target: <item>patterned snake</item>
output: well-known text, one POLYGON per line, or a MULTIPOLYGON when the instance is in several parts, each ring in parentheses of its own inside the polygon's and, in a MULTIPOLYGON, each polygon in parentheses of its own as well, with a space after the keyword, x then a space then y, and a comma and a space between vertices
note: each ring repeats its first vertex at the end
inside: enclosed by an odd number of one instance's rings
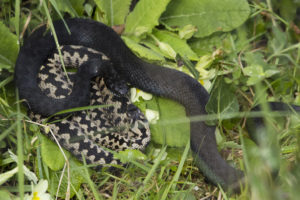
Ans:
MULTIPOLYGON (((98 77, 91 80, 90 93, 88 98, 90 106, 111 105, 73 113, 69 116, 62 115, 56 116, 50 120, 46 117, 46 114, 36 114, 40 112, 33 112, 34 108, 29 113, 29 117, 34 121, 40 123, 48 122, 53 134, 63 146, 75 155, 78 159, 82 160, 82 153, 88 163, 96 164, 98 169, 104 165, 119 164, 119 160, 113 159, 113 154, 102 147, 116 151, 121 151, 129 148, 143 150, 150 140, 150 131, 148 123, 144 116, 138 108, 132 104, 127 96, 128 88, 126 84, 113 69, 109 63, 109 59, 103 54, 92 49, 79 46, 62 46, 61 49, 63 61, 67 68, 72 67, 82 71, 84 67, 90 68, 86 64, 92 59, 101 58, 108 66, 106 74, 102 74, 106 78, 98 77), (97 152, 92 154, 89 152, 97 152)), ((42 92, 54 101, 59 101, 68 97, 72 92, 75 84, 78 77, 75 72, 68 72, 68 78, 64 73, 58 52, 56 50, 51 58, 50 56, 46 63, 40 69, 38 76, 38 84, 42 92)), ((54 139, 50 132, 44 132, 49 138, 54 139)))
MULTIPOLYGON (((60 45, 77 45, 92 49, 98 52, 102 52, 105 56, 92 57, 79 68, 73 79, 74 83, 71 91, 64 98, 56 99, 46 95, 39 86, 38 81, 38 76, 41 67, 56 48, 56 46, 53 36, 50 32, 46 32, 46 27, 44 26, 36 30, 27 40, 20 50, 15 69, 15 79, 19 92, 21 98, 26 100, 26 103, 32 112, 40 114, 42 116, 49 116, 59 111, 70 108, 85 106, 90 105, 90 81, 94 81, 93 77, 108 77, 109 71, 113 71, 119 77, 112 80, 123 80, 132 86, 155 95, 172 99, 182 104, 186 110, 186 114, 190 117, 207 114, 205 108, 209 98, 209 94, 198 81, 183 73, 175 70, 148 63, 139 58, 127 47, 119 36, 109 27, 101 23, 86 19, 68 19, 66 22, 71 33, 70 35, 62 21, 56 21, 54 25, 60 45), (106 56, 109 60, 105 60, 106 56)), ((239 182, 244 176, 241 171, 230 166, 221 156, 218 151, 215 136, 215 127, 206 125, 204 121, 191 121, 190 125, 191 129, 190 135, 191 149, 193 153, 196 165, 209 181, 226 189, 239 190, 239 182)), ((77 145, 67 149, 72 152, 77 151, 86 151, 86 155, 93 156, 93 160, 99 160, 101 156, 110 157, 106 155, 100 155, 99 152, 106 152, 99 149, 93 141, 89 141, 87 136, 90 133, 86 133, 82 136, 86 141, 79 141, 81 150, 77 145)), ((64 138, 65 142, 68 143, 72 134, 70 129, 70 124, 61 127, 67 132, 64 138)), ((147 143, 149 139, 145 139, 144 145, 137 148, 143 148, 147 143)), ((102 164, 108 163, 108 160, 102 160, 102 164)), ((137 118, 144 119, 138 113, 137 118)), ((145 137, 149 137, 147 133, 145 137)))

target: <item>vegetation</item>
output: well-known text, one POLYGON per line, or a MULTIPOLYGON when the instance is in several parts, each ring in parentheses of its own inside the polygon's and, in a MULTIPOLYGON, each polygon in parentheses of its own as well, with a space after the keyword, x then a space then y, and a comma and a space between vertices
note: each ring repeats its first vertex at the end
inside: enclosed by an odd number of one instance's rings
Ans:
POLYGON ((62 199, 223 199, 296 199, 300 196, 299 135, 299 118, 297 114, 293 115, 271 112, 265 102, 272 101, 280 101, 300 105, 299 85, 300 81, 300 2, 296 0, 203 0, 199 1, 161 0, 85 0, 48 1, 28 0, 0 0, 0 193, 1 199, 33 199, 40 196, 62 199), (244 170, 248 178, 245 186, 239 195, 229 194, 206 182, 201 174, 193 164, 193 159, 189 152, 189 128, 183 107, 172 101, 156 97, 149 101, 141 100, 136 104, 143 110, 149 108, 160 112, 158 123, 151 125, 152 136, 153 141, 141 157, 141 152, 126 152, 116 155, 130 163, 126 166, 119 166, 115 172, 105 168, 100 172, 95 172, 88 166, 79 162, 40 133, 40 129, 48 129, 45 125, 34 124, 26 115, 26 110, 18 96, 13 80, 14 65, 21 45, 28 35, 39 26, 46 23, 51 26, 53 20, 70 17, 84 17, 100 21, 122 32, 122 38, 137 55, 146 60, 179 70, 189 74, 200 81, 211 94, 210 100, 207 106, 208 116, 200 116, 191 120, 207 120, 218 125, 217 137, 219 148, 224 158, 237 167, 244 170), (265 119, 265 129, 260 129, 262 145, 258 146, 249 139, 245 126, 246 117, 261 116, 265 119), (246 113, 257 104, 262 104, 263 112, 246 113), (283 118, 274 118, 275 114, 283 118), (129 157, 133 153, 135 158, 129 157))

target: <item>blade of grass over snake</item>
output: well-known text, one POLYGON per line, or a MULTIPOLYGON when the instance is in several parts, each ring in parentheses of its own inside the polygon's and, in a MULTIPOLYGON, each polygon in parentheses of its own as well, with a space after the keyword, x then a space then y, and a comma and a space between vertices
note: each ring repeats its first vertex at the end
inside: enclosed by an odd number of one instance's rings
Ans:
MULTIPOLYGON (((42 3, 48 19, 51 31, 53 35, 56 45, 59 55, 63 70, 67 78, 68 82, 70 82, 70 80, 67 73, 66 67, 65 67, 62 55, 60 48, 60 45, 59 45, 57 36, 55 30, 50 14, 47 6, 45 1, 42 2, 44 3, 42 3)), ((67 28, 66 28, 69 34, 70 34, 70 30, 67 28)), ((66 22, 64 21, 63 21, 64 23, 66 22)))
POLYGON ((87 106, 81 107, 68 109, 58 112, 54 114, 47 118, 49 119, 57 115, 65 114, 79 111, 89 110, 101 108, 113 106, 114 105, 110 105, 111 104, 107 105, 103 105, 87 106))

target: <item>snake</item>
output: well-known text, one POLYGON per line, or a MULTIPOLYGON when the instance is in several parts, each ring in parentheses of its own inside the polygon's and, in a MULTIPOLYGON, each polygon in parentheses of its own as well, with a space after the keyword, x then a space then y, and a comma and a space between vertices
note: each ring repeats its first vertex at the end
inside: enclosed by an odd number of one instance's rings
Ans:
MULTIPOLYGON (((194 117, 207 114, 205 107, 209 99, 209 94, 199 82, 190 76, 180 71, 144 61, 133 53, 114 30, 103 23, 88 19, 72 18, 64 21, 59 20, 53 23, 59 44, 67 47, 72 45, 96 52, 99 56, 90 56, 78 69, 72 76, 72 89, 60 98, 54 98, 45 94, 49 89, 43 91, 39 85, 41 68, 57 48, 53 34, 44 26, 40 27, 31 34, 20 49, 15 68, 15 81, 21 99, 24 99, 25 103, 32 113, 39 114, 39 121, 44 117, 50 116, 62 110, 98 104, 93 104, 91 98, 98 90, 92 87, 99 86, 102 80, 117 93, 121 91, 125 81, 130 87, 134 87, 157 96, 171 99, 183 105, 188 117, 194 117), (111 83, 116 81, 120 83, 114 88, 111 83), (112 73, 115 78, 109 79, 112 73)), ((216 126, 209 126, 203 121, 190 120, 190 145, 196 165, 208 181, 227 190, 239 191, 240 185, 244 178, 244 172, 228 164, 218 151, 215 135, 216 126)), ((82 124, 82 120, 90 123, 86 116, 93 116, 84 111, 71 115, 72 121, 67 118, 63 118, 66 122, 60 121, 58 127, 65 132, 60 137, 68 150, 76 154, 84 152, 92 163, 101 160, 99 164, 118 162, 113 160, 110 152, 89 137, 97 135, 97 130, 90 130, 90 126, 78 131, 82 140, 76 141, 76 145, 70 146, 72 138, 72 122, 82 124)), ((123 143, 124 147, 142 149, 146 146, 150 139, 150 135, 147 130, 147 123, 144 116, 132 105, 134 111, 131 117, 131 121, 140 121, 145 132, 136 134, 141 138, 123 143), (132 142, 135 147, 130 147, 132 142)), ((115 139, 112 143, 117 142, 119 136, 114 135, 115 139)), ((129 101, 124 99, 126 105, 131 105, 129 101)), ((119 141, 119 146, 123 146, 119 141)))
MULTIPOLYGON (((150 130, 149 125, 142 112, 136 106, 132 104, 128 96, 128 88, 126 84, 111 67, 109 59, 102 53, 86 47, 69 45, 60 47, 62 54, 63 61, 67 68, 76 68, 78 72, 69 71, 66 76, 63 70, 62 63, 60 59, 58 51, 54 51, 53 53, 40 68, 37 79, 39 87, 44 94, 48 97, 58 101, 69 97, 73 90, 77 79, 77 73, 82 73, 83 68, 90 70, 88 65, 90 60, 100 57, 102 61, 98 60, 98 63, 105 62, 108 67, 106 73, 105 78, 99 76, 92 78, 89 91, 89 106, 106 105, 112 105, 73 113, 69 116, 62 115, 56 116, 49 121, 47 114, 40 114, 33 111, 36 109, 30 109, 29 116, 33 121, 42 124, 47 121, 52 132, 42 131, 51 139, 55 141, 52 133, 59 142, 74 155, 82 161, 82 152, 87 163, 96 165, 96 169, 100 169, 103 166, 107 165, 120 164, 119 160, 115 159, 112 152, 105 150, 122 151, 128 149, 133 149, 144 150, 150 140, 150 130), (89 152, 98 152, 92 156, 89 152)), ((97 70, 91 69, 91 75, 97 74, 97 70)))

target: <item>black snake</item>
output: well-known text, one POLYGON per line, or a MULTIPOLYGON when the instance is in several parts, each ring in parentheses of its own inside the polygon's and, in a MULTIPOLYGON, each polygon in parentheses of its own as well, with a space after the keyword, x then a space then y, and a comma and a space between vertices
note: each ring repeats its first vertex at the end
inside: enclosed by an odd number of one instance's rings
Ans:
MULTIPOLYGON (((90 59, 82 66, 78 69, 72 91, 66 97, 59 99, 54 99, 45 95, 38 85, 37 81, 40 68, 56 48, 53 36, 50 32, 46 33, 46 27, 44 26, 36 30, 27 40, 20 50, 15 69, 15 79, 21 98, 25 100, 31 110, 44 116, 49 116, 58 111, 70 108, 89 105, 90 99, 90 81, 94 76, 103 77, 112 69, 116 72, 117 76, 132 86, 156 95, 172 99, 184 105, 187 115, 191 117, 206 114, 205 107, 209 99, 209 95, 205 89, 194 79, 184 73, 145 62, 132 53, 119 36, 109 27, 101 23, 86 19, 68 19, 66 22, 71 32, 71 36, 62 21, 56 21, 54 25, 60 45, 77 45, 93 49, 98 52, 102 52, 110 61, 105 60, 103 56, 97 57, 90 59)), ((221 185, 224 189, 231 189, 238 190, 239 186, 239 182, 244 176, 241 171, 230 166, 220 155, 217 148, 215 136, 215 127, 206 125, 204 121, 192 121, 190 124, 191 128, 190 141, 196 164, 206 177, 212 183, 221 185)), ((98 149, 93 147, 93 140, 89 143, 84 144, 81 150, 88 149, 87 155, 95 157, 104 156, 99 154, 98 149)), ((78 151, 78 149, 71 148, 70 151, 78 151)), ((68 131, 68 125, 64 127, 68 131)), ((83 136, 83 139, 89 139, 83 136)), ((103 163, 108 162, 104 160, 103 163)))

